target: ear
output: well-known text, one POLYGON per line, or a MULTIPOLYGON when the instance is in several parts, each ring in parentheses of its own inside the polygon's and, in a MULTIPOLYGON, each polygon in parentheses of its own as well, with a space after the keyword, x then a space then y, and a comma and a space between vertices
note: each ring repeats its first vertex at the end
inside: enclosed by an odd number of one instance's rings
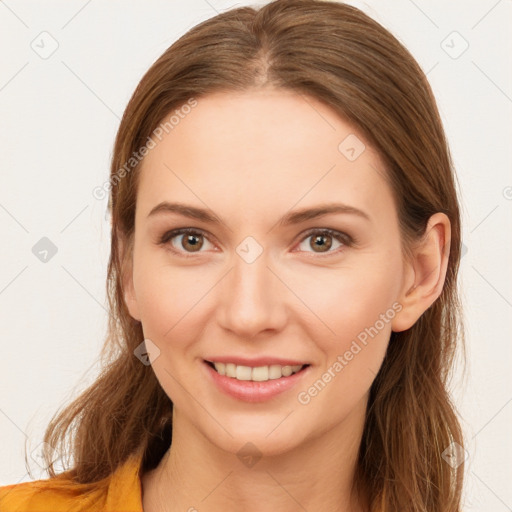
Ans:
POLYGON ((133 282, 133 240, 129 241, 122 235, 118 235, 118 244, 121 266, 121 277, 124 301, 131 317, 140 322, 140 315, 133 282))
POLYGON ((409 329, 434 302, 440 295, 443 289, 450 252, 451 232, 451 227, 449 219, 445 214, 439 212, 431 216, 422 239, 413 250, 413 256, 412 261, 407 262, 404 281, 398 301, 402 305, 402 309, 395 316, 392 322, 392 330, 398 332, 409 329))

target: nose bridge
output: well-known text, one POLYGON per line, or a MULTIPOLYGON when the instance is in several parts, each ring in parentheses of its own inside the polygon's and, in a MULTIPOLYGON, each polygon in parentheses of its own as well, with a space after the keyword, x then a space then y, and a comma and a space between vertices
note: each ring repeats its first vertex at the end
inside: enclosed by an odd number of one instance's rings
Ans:
POLYGON ((223 294, 221 319, 225 327, 238 332, 247 336, 253 336, 261 330, 278 327, 279 319, 283 319, 284 306, 280 302, 282 298, 276 284, 278 280, 270 268, 271 264, 268 252, 252 237, 248 237, 236 248, 236 252, 233 256, 233 268, 224 285, 223 294))

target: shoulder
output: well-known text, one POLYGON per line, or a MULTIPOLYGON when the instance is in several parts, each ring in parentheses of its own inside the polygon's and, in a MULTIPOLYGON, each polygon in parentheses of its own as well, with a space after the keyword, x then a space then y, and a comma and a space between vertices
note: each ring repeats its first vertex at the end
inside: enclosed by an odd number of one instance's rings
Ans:
POLYGON ((91 484, 80 484, 73 481, 65 473, 53 478, 9 485, 0 487, 0 512, 102 512, 122 510, 128 512, 142 512, 142 502, 141 487, 139 475, 140 459, 132 457, 115 471, 112 475, 103 481, 91 484))
POLYGON ((86 510, 96 511, 98 506, 105 503, 105 498, 108 492, 108 486, 98 486, 77 484, 66 478, 52 478, 54 479, 39 480, 9 485, 0 487, 0 511, 5 512, 66 512, 86 510))
POLYGON ((98 498, 98 491, 94 492, 85 492, 82 486, 73 486, 71 481, 55 478, 53 479, 39 480, 9 485, 0 487, 0 510, 3 512, 48 512, 52 511, 57 512, 64 511, 79 510, 84 507, 89 507, 91 499, 98 498))

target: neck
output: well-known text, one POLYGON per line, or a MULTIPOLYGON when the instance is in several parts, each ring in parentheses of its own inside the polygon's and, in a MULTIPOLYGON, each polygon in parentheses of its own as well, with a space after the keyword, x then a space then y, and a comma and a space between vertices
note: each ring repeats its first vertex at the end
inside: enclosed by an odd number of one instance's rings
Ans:
POLYGON ((294 512, 298 510, 330 512, 362 512, 366 509, 359 498, 352 493, 352 485, 364 421, 364 403, 361 415, 354 415, 344 423, 316 438, 308 440, 293 450, 270 456, 258 452, 256 457, 242 457, 222 449, 203 436, 193 425, 183 420, 178 414, 174 414, 172 445, 154 470, 143 476, 143 507, 145 512, 175 512, 180 511, 201 512, 233 511, 259 512, 273 510, 284 512, 294 512))

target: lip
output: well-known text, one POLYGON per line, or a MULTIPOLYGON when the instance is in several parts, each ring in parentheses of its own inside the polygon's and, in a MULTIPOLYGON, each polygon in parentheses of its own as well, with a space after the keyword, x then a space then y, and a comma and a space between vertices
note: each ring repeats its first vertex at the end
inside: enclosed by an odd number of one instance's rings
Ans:
POLYGON ((233 363, 237 365, 252 367, 268 366, 272 365, 291 366, 311 364, 307 362, 281 358, 277 357, 273 357, 261 356, 257 358, 252 358, 233 356, 223 356, 213 357, 209 358, 204 359, 211 362, 226 363, 233 363))
POLYGON ((203 359, 202 364, 208 377, 212 380, 218 389, 224 393, 242 401, 251 402, 262 402, 291 389, 298 384, 309 371, 311 367, 307 366, 298 372, 287 377, 283 377, 262 382, 248 381, 243 381, 233 378, 221 375, 203 359))

